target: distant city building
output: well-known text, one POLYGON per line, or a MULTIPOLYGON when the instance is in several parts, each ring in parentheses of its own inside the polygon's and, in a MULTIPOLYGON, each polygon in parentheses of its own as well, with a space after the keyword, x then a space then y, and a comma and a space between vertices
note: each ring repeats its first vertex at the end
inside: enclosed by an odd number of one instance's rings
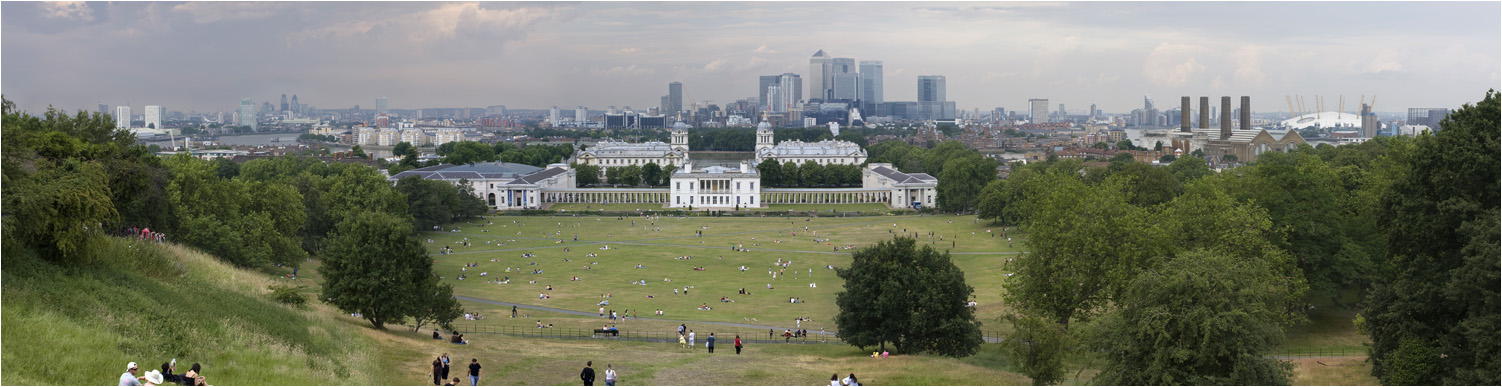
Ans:
POLYGON ((164 129, 163 125, 163 121, 166 115, 165 107, 153 105, 149 105, 145 107, 144 116, 144 127, 152 129, 164 129))
POLYGON ((549 113, 548 123, 552 126, 558 126, 561 124, 561 120, 559 108, 556 106, 552 106, 549 113))
POLYGON ((1029 102, 1030 109, 1029 114, 1029 119, 1030 123, 1038 124, 1050 122, 1048 119, 1049 115, 1049 99, 1030 99, 1029 102))
POLYGON ((682 112, 684 107, 683 102, 684 102, 683 87, 682 83, 674 81, 668 84, 667 102, 663 108, 667 114, 675 116, 682 112))
POLYGON ((127 105, 123 106, 117 106, 115 114, 116 124, 116 129, 127 129, 131 128, 131 107, 127 105))
POLYGON ((1406 123, 1409 125, 1419 125, 1426 126, 1435 131, 1442 129, 1439 124, 1447 117, 1450 112, 1447 108, 1409 108, 1406 123))
POLYGON ((388 113, 388 99, 385 97, 378 97, 376 100, 376 109, 375 114, 379 115, 388 113))
POLYGON ((246 126, 250 127, 252 131, 256 131, 257 127, 257 117, 256 106, 250 98, 242 98, 240 101, 240 105, 237 116, 238 122, 238 126, 246 126))
POLYGON ((861 60, 860 65, 861 94, 858 99, 862 102, 861 110, 868 116, 874 115, 877 109, 876 106, 884 102, 884 66, 882 61, 874 60, 861 60))
POLYGON ((828 92, 831 87, 832 82, 833 64, 833 58, 829 57, 823 50, 819 50, 810 58, 809 88, 808 99, 827 99, 832 98, 828 92))
POLYGON ((97 108, 98 113, 103 114, 110 114, 111 112, 108 105, 106 104, 98 104, 97 108))
POLYGON ((575 111, 574 119, 575 125, 582 125, 587 122, 587 113, 588 109, 583 106, 578 106, 575 111))
POLYGON ((670 165, 684 165, 689 159, 686 143, 680 149, 672 145, 657 141, 633 144, 625 142, 607 140, 599 143, 580 152, 577 157, 577 163, 584 165, 602 166, 601 173, 605 172, 604 168, 623 167, 632 165, 643 166, 649 163, 655 163, 662 167, 670 165))
POLYGON ((281 94, 280 107, 281 112, 289 111, 290 107, 288 97, 286 94, 281 94))
POLYGON ((294 113, 300 114, 304 114, 303 107, 300 103, 297 95, 293 94, 291 101, 291 108, 294 113))
POLYGON ((505 105, 494 105, 486 107, 486 115, 491 116, 498 116, 503 117, 507 115, 507 111, 505 105))
POLYGON ((917 79, 917 94, 919 115, 925 120, 951 120, 956 117, 955 106, 953 102, 947 100, 947 84, 946 77, 941 75, 919 75, 917 79))

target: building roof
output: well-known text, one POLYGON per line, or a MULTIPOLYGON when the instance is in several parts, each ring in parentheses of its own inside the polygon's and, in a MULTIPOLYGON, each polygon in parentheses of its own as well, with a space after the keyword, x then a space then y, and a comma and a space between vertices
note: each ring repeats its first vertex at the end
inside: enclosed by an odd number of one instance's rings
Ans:
POLYGON ((1281 126, 1296 129, 1302 129, 1314 127, 1317 123, 1322 128, 1348 127, 1355 128, 1360 128, 1362 124, 1360 115, 1350 113, 1330 112, 1320 112, 1307 114, 1281 121, 1281 126))
POLYGON ((457 165, 445 164, 405 171, 391 177, 394 181, 409 176, 418 176, 424 179, 449 180, 467 179, 472 180, 490 179, 497 180, 519 179, 543 170, 543 168, 522 164, 499 162, 486 162, 473 164, 457 165))
POLYGON ((827 140, 816 142, 805 142, 794 140, 781 142, 770 148, 763 149, 760 153, 763 157, 823 157, 866 156, 866 151, 852 142, 840 140, 827 140))
POLYGON ((603 141, 579 153, 581 157, 586 155, 605 158, 620 157, 662 157, 672 154, 683 157, 682 152, 674 149, 668 144, 656 141, 636 144, 616 141, 603 141))
POLYGON ((521 177, 509 183, 510 184, 535 184, 539 182, 564 173, 566 170, 562 168, 555 167, 546 169, 527 175, 521 177))
POLYGON ((908 174, 883 166, 872 168, 873 172, 892 180, 895 184, 920 183, 936 183, 937 179, 925 173, 918 173, 908 174))

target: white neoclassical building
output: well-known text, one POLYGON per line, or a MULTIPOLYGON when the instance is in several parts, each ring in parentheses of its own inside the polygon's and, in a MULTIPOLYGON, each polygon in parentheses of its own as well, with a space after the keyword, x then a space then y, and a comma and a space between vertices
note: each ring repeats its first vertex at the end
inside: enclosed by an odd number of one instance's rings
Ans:
POLYGON ((760 174, 747 161, 741 161, 739 168, 730 168, 719 166, 712 166, 696 170, 691 163, 673 173, 670 180, 670 197, 669 208, 761 207, 760 174))
POLYGON ((576 186, 575 171, 566 164, 552 164, 545 168, 522 164, 499 162, 485 162, 476 164, 458 165, 444 164, 401 172, 387 179, 395 185, 400 179, 410 176, 416 176, 424 179, 445 181, 456 185, 468 184, 475 194, 483 199, 489 207, 499 210, 540 208, 544 202, 543 191, 562 190, 573 190, 576 186))
POLYGON ((763 121, 758 126, 756 137, 755 160, 757 164, 770 159, 780 163, 791 162, 801 165, 809 160, 822 165, 840 164, 847 165, 859 165, 865 162, 867 158, 867 152, 858 145, 849 141, 837 140, 827 140, 815 142, 805 142, 796 140, 774 143, 773 132, 769 123, 763 121))
POLYGON ((631 166, 629 165, 643 166, 649 163, 657 163, 661 168, 669 165, 682 166, 689 162, 689 154, 687 126, 679 121, 671 131, 671 144, 655 141, 636 144, 617 141, 603 141, 580 152, 577 158, 578 164, 600 166, 602 174, 605 168, 631 166))
POLYGON ((887 204, 894 208, 930 208, 936 206, 936 193, 937 179, 925 173, 904 173, 899 171, 890 164, 886 163, 874 163, 867 166, 863 173, 863 188, 872 189, 880 189, 887 192, 887 204))

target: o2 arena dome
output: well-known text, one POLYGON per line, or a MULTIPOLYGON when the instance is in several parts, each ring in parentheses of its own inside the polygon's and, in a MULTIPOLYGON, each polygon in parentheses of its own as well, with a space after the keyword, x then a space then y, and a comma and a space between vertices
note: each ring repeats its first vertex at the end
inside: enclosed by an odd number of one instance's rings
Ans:
POLYGON ((1286 128, 1297 130, 1311 128, 1317 126, 1324 129, 1343 128, 1360 128, 1362 123, 1360 115, 1351 113, 1329 112, 1321 112, 1307 114, 1282 121, 1281 125, 1286 128))

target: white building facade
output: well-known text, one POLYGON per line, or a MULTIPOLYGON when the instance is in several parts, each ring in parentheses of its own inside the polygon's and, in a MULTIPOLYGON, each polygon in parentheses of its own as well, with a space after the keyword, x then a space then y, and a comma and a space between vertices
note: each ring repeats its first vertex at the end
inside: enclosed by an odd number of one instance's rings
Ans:
POLYGON ((895 208, 929 208, 936 207, 936 193, 937 179, 924 173, 902 173, 890 164, 886 163, 868 164, 863 171, 863 188, 868 189, 879 188, 889 193, 886 197, 888 206, 895 208))
POLYGON ((442 180, 456 185, 468 184, 475 194, 485 201, 487 206, 495 210, 536 209, 543 205, 543 192, 554 190, 572 190, 576 185, 575 171, 566 164, 552 164, 544 168, 521 164, 498 162, 487 162, 458 166, 446 164, 407 171, 391 176, 388 180, 393 184, 408 176, 416 176, 430 180, 442 180))
POLYGON ((671 201, 667 204, 669 208, 733 208, 758 207, 762 205, 760 198, 760 174, 748 163, 743 161, 738 169, 719 166, 713 166, 701 169, 694 169, 692 163, 677 171, 671 176, 669 189, 671 201))

